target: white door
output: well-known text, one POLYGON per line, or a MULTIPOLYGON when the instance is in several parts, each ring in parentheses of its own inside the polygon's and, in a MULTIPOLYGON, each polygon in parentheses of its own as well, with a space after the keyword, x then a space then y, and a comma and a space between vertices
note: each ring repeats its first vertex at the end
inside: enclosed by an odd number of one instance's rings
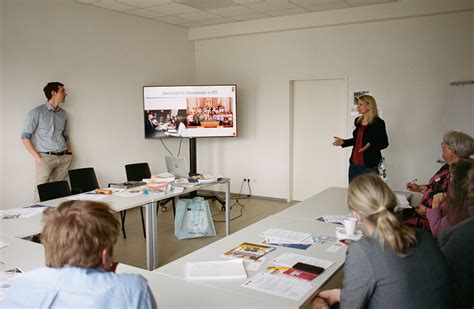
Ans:
POLYGON ((292 102, 292 128, 290 146, 290 166, 292 170, 290 182, 290 199, 302 201, 331 186, 347 187, 347 165, 346 151, 338 147, 332 146, 333 136, 340 136, 346 139, 348 110, 347 97, 347 81, 343 78, 329 79, 293 81, 291 90, 292 102))

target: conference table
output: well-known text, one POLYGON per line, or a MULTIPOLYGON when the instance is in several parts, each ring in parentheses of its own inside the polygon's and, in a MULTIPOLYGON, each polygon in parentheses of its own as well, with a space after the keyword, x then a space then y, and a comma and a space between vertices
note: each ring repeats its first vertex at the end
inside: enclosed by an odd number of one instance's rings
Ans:
MULTIPOLYGON (((127 197, 119 196, 115 194, 109 195, 105 195, 103 199, 97 201, 108 203, 114 211, 118 212, 137 207, 145 207, 146 217, 145 221, 146 231, 146 245, 147 269, 152 270, 158 267, 158 232, 157 215, 158 203, 163 200, 171 198, 179 199, 180 196, 188 193, 218 185, 223 185, 225 194, 225 221, 226 235, 230 234, 230 178, 222 178, 214 182, 204 183, 191 187, 186 188, 181 192, 172 191, 159 194, 143 194, 127 197)), ((0 220, 0 233, 22 238, 34 235, 40 233, 42 229, 42 215, 38 214, 32 217, 26 218, 0 220)), ((57 207, 64 202, 76 198, 80 196, 69 196, 38 203, 41 205, 52 207, 57 207)))
MULTIPOLYGON (((330 188, 281 212, 268 217, 230 235, 163 266, 153 272, 186 282, 190 282, 185 273, 186 264, 190 262, 215 261, 227 260, 221 255, 244 242, 260 244, 264 239, 260 234, 271 228, 276 228, 299 232, 310 233, 316 236, 335 236, 337 225, 321 222, 314 219, 323 215, 344 215, 349 213, 345 200, 347 189, 341 188, 330 188)), ((330 252, 326 250, 333 245, 335 241, 325 241, 321 243, 315 243, 305 250, 283 247, 278 247, 273 251, 267 254, 263 263, 256 272, 247 270, 248 278, 252 277, 272 264, 273 259, 287 252, 335 262, 320 275, 311 282, 316 285, 300 299, 296 300, 277 296, 242 287, 243 283, 249 279, 229 280, 193 280, 197 284, 229 292, 235 292, 248 297, 253 297, 270 302, 277 301, 278 305, 288 308, 308 308, 312 299, 331 278, 341 269, 344 264, 347 246, 344 245, 341 249, 335 252, 330 252)))
POLYGON ((307 220, 314 220, 324 215, 348 215, 350 212, 347 206, 347 188, 330 187, 293 206, 281 211, 274 215, 278 216, 302 219, 307 220))
MULTIPOLYGON (((159 308, 218 308, 229 307, 252 308, 284 308, 275 301, 267 301, 257 298, 238 294, 238 293, 215 289, 197 284, 193 282, 187 282, 139 268, 120 263, 117 267, 116 273, 130 273, 143 275, 147 281, 151 291, 157 301, 159 308), (235 307, 228 302, 235 301, 239 300, 235 307)), ((0 249, 0 272, 18 267, 25 272, 45 266, 45 261, 43 245, 3 234, 0 234, 0 241, 6 242, 8 246, 0 249)))
MULTIPOLYGON (((188 262, 215 261, 225 261, 224 252, 236 247, 245 242, 260 244, 265 239, 261 234, 268 229, 277 228, 297 232, 309 233, 320 239, 324 236, 336 236, 336 225, 319 221, 315 218, 325 215, 344 215, 349 213, 346 204, 346 188, 329 188, 304 201, 294 205, 278 213, 246 227, 174 261, 151 271, 122 264, 117 268, 117 273, 138 273, 146 278, 160 308, 228 308, 309 308, 312 298, 343 268, 347 246, 338 244, 338 250, 330 250, 338 242, 334 240, 318 241, 305 250, 278 246, 266 255, 262 264, 255 270, 247 269, 247 278, 235 279, 191 280, 186 278, 185 269, 188 262), (274 264, 273 260, 287 253, 292 253, 333 262, 328 268, 312 281, 312 287, 297 299, 288 298, 243 287, 242 284, 274 264)), ((7 248, 0 249, 0 254, 3 267, 20 267, 25 271, 44 266, 44 254, 41 245, 6 235, 0 234, 0 239, 10 243, 7 248)), ((157 208, 148 206, 160 200, 142 196, 125 205, 111 196, 112 206, 118 211, 147 203, 147 216, 155 216, 157 208)), ((57 200, 47 204, 55 207, 61 201, 57 200)))

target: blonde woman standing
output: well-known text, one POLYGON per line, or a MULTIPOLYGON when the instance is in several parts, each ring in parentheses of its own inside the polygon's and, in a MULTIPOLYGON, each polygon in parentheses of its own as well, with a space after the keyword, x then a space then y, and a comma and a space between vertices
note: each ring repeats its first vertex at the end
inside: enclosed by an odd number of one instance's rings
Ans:
POLYGON ((376 175, 367 174, 356 178, 349 186, 348 199, 348 207, 363 226, 367 236, 349 247, 345 264, 343 285, 342 289, 334 289, 321 292, 313 301, 313 308, 325 308, 339 302, 341 308, 449 308, 449 292, 447 268, 438 246, 432 237, 426 231, 412 229, 403 224, 393 213, 397 200, 394 194, 384 182, 376 175))
POLYGON ((353 132, 353 137, 349 139, 342 139, 339 137, 334 137, 333 145, 336 146, 346 147, 353 146, 350 162, 348 177, 350 182, 359 175, 370 173, 377 173, 377 167, 382 158, 381 150, 387 148, 389 144, 384 121, 378 117, 378 111, 375 99, 369 95, 364 95, 358 98, 357 110, 361 116, 357 117, 354 122, 355 128, 353 132))

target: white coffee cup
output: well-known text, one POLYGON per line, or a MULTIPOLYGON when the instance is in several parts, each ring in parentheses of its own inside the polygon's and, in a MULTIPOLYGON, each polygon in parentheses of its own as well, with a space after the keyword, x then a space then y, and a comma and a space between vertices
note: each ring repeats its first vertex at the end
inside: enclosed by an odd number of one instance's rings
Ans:
POLYGON ((343 220, 344 228, 345 226, 346 235, 351 236, 352 236, 355 234, 357 225, 357 219, 352 217, 347 217, 343 220))

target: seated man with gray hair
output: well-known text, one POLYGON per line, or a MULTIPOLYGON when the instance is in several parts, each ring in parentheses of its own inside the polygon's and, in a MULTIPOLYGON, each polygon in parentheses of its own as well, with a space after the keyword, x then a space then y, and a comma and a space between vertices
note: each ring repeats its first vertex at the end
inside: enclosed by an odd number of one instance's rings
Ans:
POLYGON ((113 261, 113 248, 117 240, 120 229, 120 224, 108 205, 104 203, 89 201, 68 201, 63 203, 57 208, 50 208, 44 211, 44 227, 41 234, 41 241, 45 249, 46 267, 41 268, 28 272, 16 279, 8 290, 2 306, 6 308, 17 307, 40 308, 73 308, 77 307, 86 308, 156 308, 156 303, 146 281, 142 276, 135 274, 114 274, 116 265, 113 261))

